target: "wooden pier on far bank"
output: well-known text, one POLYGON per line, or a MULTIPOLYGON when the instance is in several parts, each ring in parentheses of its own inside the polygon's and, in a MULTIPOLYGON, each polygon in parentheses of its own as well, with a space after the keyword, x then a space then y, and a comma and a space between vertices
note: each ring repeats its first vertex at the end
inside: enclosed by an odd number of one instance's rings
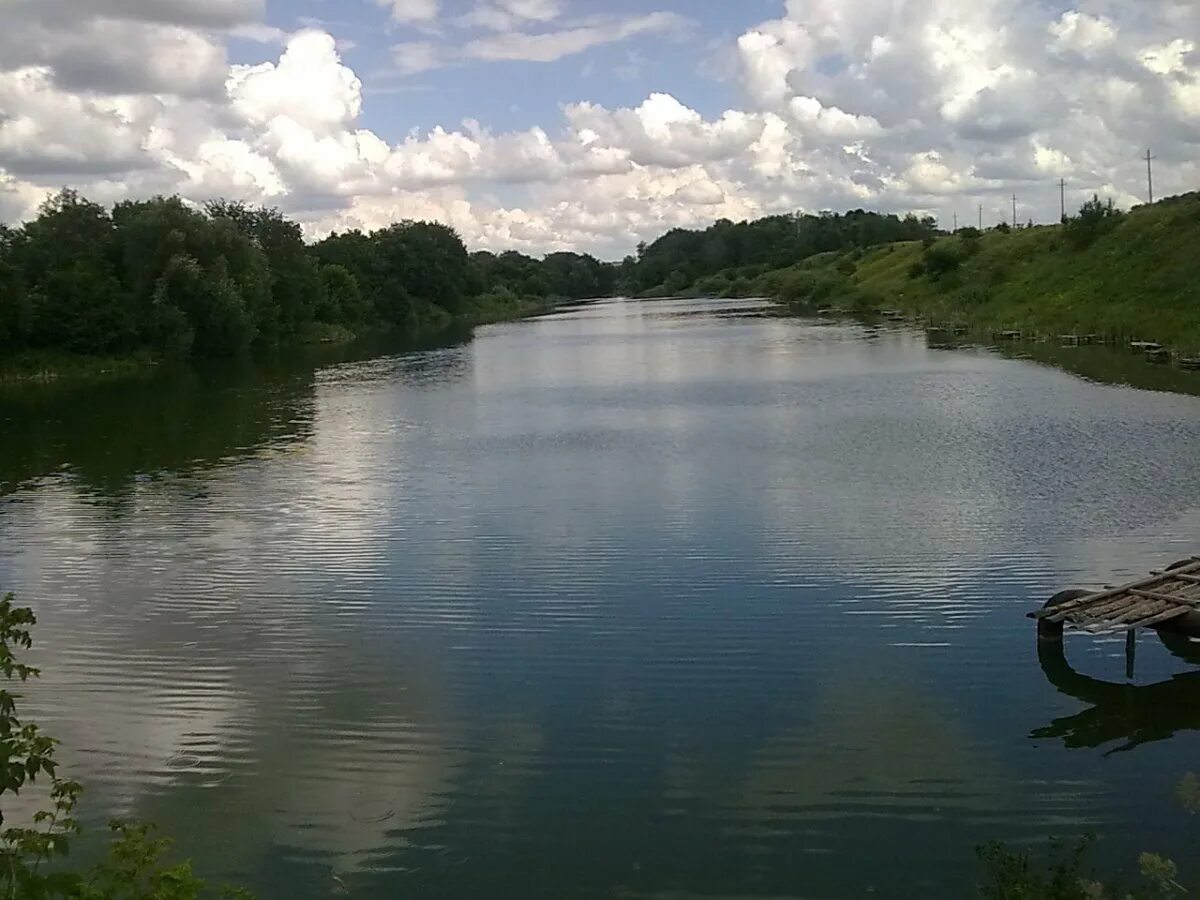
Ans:
POLYGON ((1038 622, 1038 635, 1041 640, 1061 640, 1064 626, 1095 633, 1130 632, 1143 627, 1200 637, 1200 558, 1194 557, 1174 564, 1167 570, 1121 586, 1098 592, 1076 590, 1063 592, 1050 599, 1042 610, 1028 614, 1038 622))

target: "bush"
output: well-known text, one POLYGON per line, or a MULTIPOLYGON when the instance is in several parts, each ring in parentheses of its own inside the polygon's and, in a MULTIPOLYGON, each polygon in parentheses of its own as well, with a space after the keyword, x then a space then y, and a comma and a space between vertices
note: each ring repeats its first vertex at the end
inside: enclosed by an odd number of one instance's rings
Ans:
POLYGON ((1014 852, 999 844, 988 845, 977 851, 985 870, 985 879, 980 888, 980 896, 986 900, 1095 900, 1091 882, 1083 876, 1083 862, 1092 841, 1086 839, 1069 850, 1059 843, 1052 844, 1048 857, 1045 861, 1034 861, 1028 852, 1014 852))
POLYGON ((927 249, 924 254, 924 270, 931 280, 936 281, 957 270, 963 262, 963 256, 957 248, 948 243, 944 242, 927 249))
POLYGON ((1093 199, 1084 204, 1077 216, 1068 219, 1065 225, 1065 234, 1069 243, 1077 250, 1086 249, 1102 236, 1113 230, 1120 222, 1122 215, 1116 208, 1111 198, 1106 202, 1101 201, 1098 195, 1094 195, 1093 199))

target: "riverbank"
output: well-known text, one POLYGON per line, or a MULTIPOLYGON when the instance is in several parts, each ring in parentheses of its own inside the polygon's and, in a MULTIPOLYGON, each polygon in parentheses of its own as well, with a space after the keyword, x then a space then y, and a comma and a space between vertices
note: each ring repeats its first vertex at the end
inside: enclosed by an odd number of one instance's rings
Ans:
POLYGON ((1195 248, 1200 242, 1200 194, 1189 194, 1098 220, 1091 232, 1074 224, 979 232, 967 228, 952 236, 813 256, 791 267, 760 273, 730 273, 724 296, 766 296, 798 309, 830 308, 853 313, 880 314, 890 310, 928 323, 963 326, 974 333, 1019 332, 1025 337, 1058 339, 1066 335, 1093 336, 1106 342, 1125 345, 1134 340, 1162 343, 1181 356, 1200 356, 1200 312, 1195 275, 1195 248))
MULTIPOLYGON (((436 343, 442 338, 469 332, 476 327, 499 322, 515 320, 544 313, 563 301, 503 294, 470 298, 460 313, 452 316, 438 307, 430 306, 416 312, 409 328, 402 333, 380 325, 369 325, 353 328, 340 324, 312 323, 297 340, 269 349, 271 353, 318 346, 347 347, 360 341, 394 335, 414 344, 436 343)), ((144 350, 124 355, 92 355, 53 351, 30 350, 16 353, 0 360, 0 388, 34 385, 88 383, 124 379, 151 371, 165 361, 161 356, 144 350)), ((265 355, 251 352, 251 358, 265 355)))

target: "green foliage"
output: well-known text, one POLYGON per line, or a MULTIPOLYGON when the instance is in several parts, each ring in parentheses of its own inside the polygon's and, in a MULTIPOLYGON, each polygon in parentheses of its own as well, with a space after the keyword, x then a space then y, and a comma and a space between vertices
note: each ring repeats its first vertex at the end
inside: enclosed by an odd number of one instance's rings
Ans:
POLYGON ((363 297, 357 280, 346 267, 336 264, 321 266, 320 273, 321 294, 316 311, 316 320, 330 324, 345 322, 359 323, 369 321, 372 311, 370 306, 363 297))
POLYGON ((984 878, 979 890, 983 900, 1097 900, 1094 885, 1084 876, 1083 863, 1092 843, 1089 838, 1072 847, 1067 847, 1059 843, 1051 844, 1046 859, 1035 859, 1029 852, 1015 852, 1001 844, 990 844, 976 851, 984 868, 984 878))
POLYGON ((172 258, 156 284, 153 299, 162 348, 166 353, 193 349, 204 356, 232 356, 245 351, 254 337, 254 328, 250 315, 235 284, 229 276, 223 261, 206 268, 190 256, 179 254, 172 258))
POLYGON ((1070 245, 1077 250, 1083 250, 1093 245, 1099 238, 1113 230, 1120 221, 1122 214, 1117 210, 1111 198, 1106 202, 1101 201, 1098 195, 1094 195, 1092 200, 1085 203, 1077 216, 1069 218, 1065 223, 1065 234, 1070 245))
POLYGON ((574 253, 561 252, 547 255, 541 265, 542 273, 551 296, 575 299, 596 298, 610 295, 615 287, 616 275, 614 267, 604 265, 591 256, 574 253))
MULTIPOLYGON (((1200 307, 1196 305, 1195 248, 1200 240, 1200 192, 1137 208, 1114 218, 1091 246, 1074 251, 1062 226, 1024 229, 1005 235, 993 230, 976 238, 963 234, 933 242, 935 247, 943 245, 962 256, 957 268, 936 280, 927 276, 921 240, 896 243, 864 252, 843 289, 879 299, 877 307, 896 307, 939 322, 958 322, 980 331, 1018 330, 1031 334, 1102 334, 1158 341, 1191 355, 1200 352, 1200 307)), ((831 277, 841 277, 836 266, 845 253, 809 258, 802 267, 831 277)), ((853 306, 847 294, 830 305, 853 306)), ((785 297, 777 288, 767 294, 785 297)), ((794 267, 777 270, 786 276, 794 267)))
POLYGON ((332 235, 311 246, 305 243, 300 226, 275 209, 216 199, 199 211, 175 196, 117 203, 110 212, 66 189, 45 201, 35 219, 16 229, 0 228, 0 350, 36 356, 59 351, 93 355, 125 355, 149 351, 171 357, 238 355, 249 348, 332 335, 352 336, 355 330, 381 326, 406 332, 431 330, 478 319, 481 298, 507 293, 522 300, 514 304, 483 301, 490 317, 501 307, 526 308, 528 299, 601 297, 614 291, 618 269, 585 254, 555 253, 540 261, 517 253, 470 255, 452 228, 436 223, 404 221, 368 234, 358 231, 332 235))
MULTIPOLYGON (((452 314, 461 311, 466 296, 468 255, 465 247, 455 231, 447 226, 436 223, 406 221, 392 225, 372 235, 382 275, 385 279, 404 284, 408 298, 442 308, 452 314)), ((390 318, 399 321, 407 310, 407 304, 396 302, 388 311, 390 318)))
MULTIPOLYGON (((21 824, 11 824, 0 807, 0 896, 7 900, 197 900, 210 895, 204 882, 194 876, 190 863, 168 864, 164 859, 171 842, 155 836, 153 826, 111 823, 112 837, 105 859, 85 871, 73 871, 64 864, 73 842, 81 830, 74 814, 82 788, 78 784, 59 775, 55 754, 59 741, 42 733, 37 725, 20 720, 17 708, 18 697, 6 688, 0 689, 0 800, 38 782, 45 785, 45 802, 21 824)), ((24 682, 39 675, 38 670, 19 661, 17 651, 31 649, 35 617, 30 609, 17 607, 11 593, 0 600, 0 671, 7 682, 24 682)), ((220 896, 250 900, 247 892, 225 890, 220 896)))
POLYGON ((750 222, 734 223, 725 219, 702 231, 673 229, 650 245, 640 245, 637 257, 626 260, 620 268, 616 287, 631 294, 658 293, 680 293, 692 288, 702 279, 724 273, 730 283, 739 277, 754 278, 770 270, 785 268, 822 253, 859 250, 898 241, 917 240, 937 233, 933 219, 902 218, 856 210, 843 214, 773 216, 750 222))
POLYGON ((928 248, 924 255, 924 266, 926 274, 933 280, 937 281, 947 275, 958 270, 963 261, 963 255, 958 249, 946 243, 941 243, 928 248))
MULTIPOLYGON (((1171 860, 1157 854, 1145 852, 1138 857, 1138 869, 1142 882, 1131 890, 1104 884, 1084 874, 1084 863, 1094 839, 1088 837, 1070 849, 1059 842, 1052 843, 1047 857, 1036 861, 1028 851, 1014 851, 1002 844, 990 844, 977 851, 984 868, 984 877, 979 891, 984 900, 1116 900, 1135 900, 1169 900, 1193 894, 1179 880, 1178 866, 1171 860)), ((1194 814, 1200 808, 1200 780, 1192 773, 1188 773, 1177 787, 1177 795, 1184 807, 1194 814)))

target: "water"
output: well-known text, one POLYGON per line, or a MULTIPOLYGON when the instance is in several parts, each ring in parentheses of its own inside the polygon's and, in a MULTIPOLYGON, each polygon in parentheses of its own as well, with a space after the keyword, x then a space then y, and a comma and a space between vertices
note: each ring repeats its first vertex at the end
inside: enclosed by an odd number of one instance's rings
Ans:
POLYGON ((913 331, 766 317, 756 302, 612 302, 481 330, 473 342, 439 350, 324 365, 174 375, 84 390, 25 390, 0 397, 0 583, 38 609, 36 661, 46 673, 25 702, 64 745, 69 770, 88 785, 87 821, 127 815, 159 822, 212 878, 239 881, 271 897, 623 898, 968 896, 978 875, 974 846, 993 839, 1028 843, 1095 830, 1107 864, 1131 863, 1144 848, 1186 856, 1195 827, 1171 793, 1200 750, 1200 685, 1151 635, 1140 640, 1136 687, 1125 687, 1122 640, 1068 640, 1075 676, 1037 660, 1030 611, 1058 589, 1121 580, 1196 551, 1200 532, 1200 398, 1091 383, 1055 368, 978 350, 934 351, 913 331))

